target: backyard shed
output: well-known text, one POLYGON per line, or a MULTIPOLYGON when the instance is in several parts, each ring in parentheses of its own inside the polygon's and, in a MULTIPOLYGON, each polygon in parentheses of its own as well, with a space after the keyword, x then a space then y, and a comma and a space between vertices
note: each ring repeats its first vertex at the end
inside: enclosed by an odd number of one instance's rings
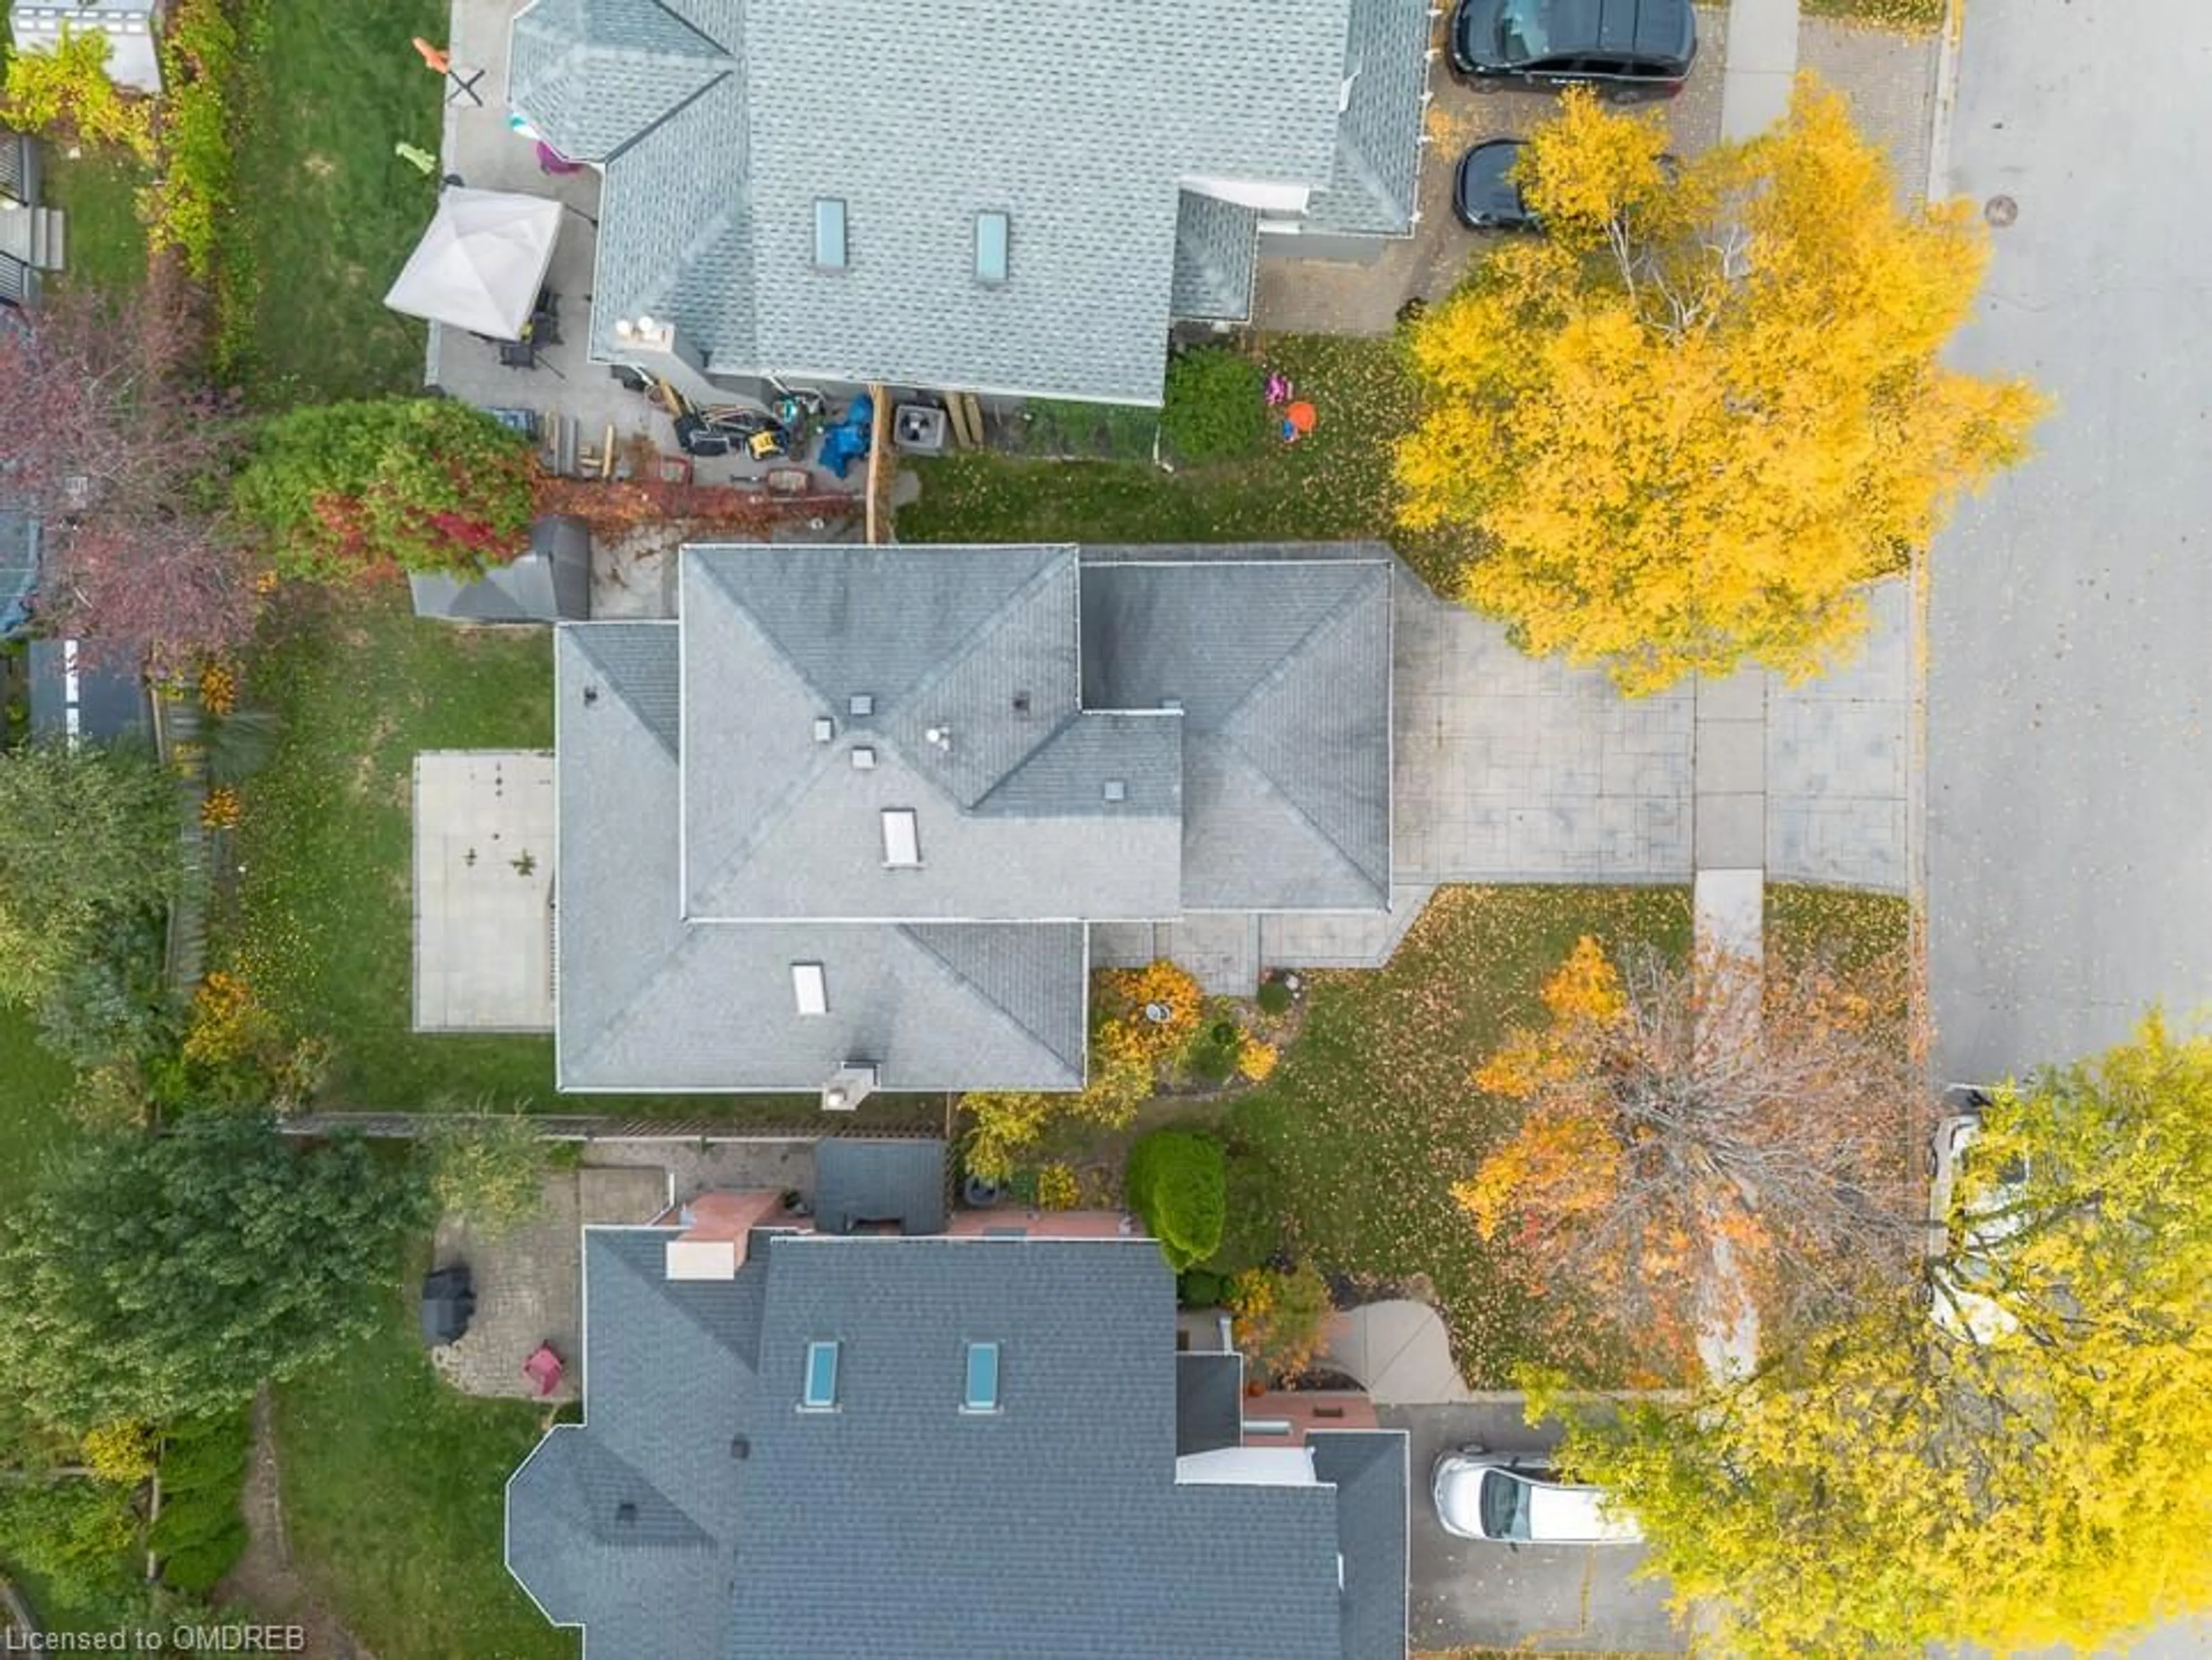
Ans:
POLYGON ((104 744, 126 738, 148 738, 152 727, 148 690, 126 653, 96 655, 86 652, 76 640, 32 641, 28 648, 30 725, 33 737, 104 744))
POLYGON ((942 1233, 947 1212, 945 1143, 937 1139, 902 1140, 829 1137, 817 1144, 814 1209, 817 1228, 825 1232, 843 1234, 870 1225, 895 1224, 906 1235, 942 1233))
POLYGON ((98 34, 106 37, 109 51, 105 67, 109 80, 118 87, 157 94, 162 88, 158 38, 164 0, 76 0, 76 3, 54 3, 50 0, 31 4, 17 0, 9 10, 11 36, 18 52, 52 51, 65 33, 73 35, 98 34))
POLYGON ((507 565, 498 567, 471 581, 441 574, 414 574, 409 578, 416 615, 461 623, 523 624, 585 620, 590 616, 591 539, 583 520, 567 515, 546 515, 534 523, 530 550, 507 565))

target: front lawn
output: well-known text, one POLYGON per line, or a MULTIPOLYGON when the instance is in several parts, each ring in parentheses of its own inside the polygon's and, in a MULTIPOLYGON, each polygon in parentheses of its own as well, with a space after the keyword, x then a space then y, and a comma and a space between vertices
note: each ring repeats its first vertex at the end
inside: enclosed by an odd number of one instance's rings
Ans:
POLYGON ((276 1392, 276 1421, 285 1526, 295 1566, 341 1621, 382 1660, 571 1660, 580 1652, 575 1633, 551 1627, 504 1569, 504 1483, 542 1434, 541 1409, 526 1402, 491 1402, 460 1395, 436 1377, 428 1361, 407 1298, 395 1287, 383 1329, 327 1367, 276 1392))
POLYGON ((149 240, 137 206, 137 193, 149 182, 150 172, 123 149, 89 149, 76 158, 68 156, 62 144, 50 142, 45 145, 42 194, 45 204, 65 213, 65 271, 45 277, 48 286, 90 290, 118 297, 135 294, 145 284, 149 261, 149 240))
POLYGON ((1269 1083, 1236 1101, 1225 1128, 1231 1148, 1229 1237, 1219 1268, 1242 1268, 1282 1241, 1328 1272, 1395 1283, 1425 1276, 1449 1327, 1462 1372, 1474 1387, 1509 1386, 1516 1363, 1535 1360, 1563 1367, 1591 1385, 1644 1380, 1637 1363, 1596 1336, 1598 1324, 1570 1298, 1536 1299, 1514 1280, 1505 1241, 1486 1245, 1449 1192, 1517 1120, 1517 1109, 1477 1091, 1469 1077, 1511 1025, 1539 1018, 1538 988, 1585 933, 1613 950, 1636 941, 1686 951, 1692 922, 1687 893, 1678 888, 1526 887, 1442 889, 1383 970, 1311 974, 1305 1027, 1269 1083))
POLYGON ((1905 33, 1924 33, 1940 28, 1945 21, 1947 0, 1803 0, 1802 9, 1807 16, 1828 17, 1874 27, 1895 29, 1905 33))
POLYGON ((1255 365, 1288 376, 1298 398, 1315 404, 1319 419, 1311 435, 1288 446, 1271 439, 1262 453, 1169 472, 1146 461, 1047 461, 977 451, 913 465, 923 487, 920 500, 898 513, 899 538, 906 542, 1201 542, 1383 537, 1391 528, 1390 441, 1411 421, 1413 390, 1393 339, 1277 337, 1257 343, 1255 365))
POLYGON ((315 4, 282 0, 265 5, 266 41, 252 68, 237 161, 236 197, 258 296, 245 385, 254 404, 268 408, 420 389, 423 376, 424 325, 384 308, 381 297, 436 207, 438 185, 394 152, 401 141, 437 155, 444 82, 427 69, 410 44, 413 36, 443 43, 451 21, 441 0, 383 0, 374 5, 315 4))

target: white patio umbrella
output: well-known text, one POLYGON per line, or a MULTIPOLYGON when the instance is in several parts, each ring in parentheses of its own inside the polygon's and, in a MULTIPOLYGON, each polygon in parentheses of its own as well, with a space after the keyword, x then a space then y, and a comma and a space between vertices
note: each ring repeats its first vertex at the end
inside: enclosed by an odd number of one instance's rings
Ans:
POLYGON ((520 340, 533 310, 557 239, 562 205, 550 198, 455 186, 443 192, 435 216, 384 300, 388 308, 503 340, 520 340))

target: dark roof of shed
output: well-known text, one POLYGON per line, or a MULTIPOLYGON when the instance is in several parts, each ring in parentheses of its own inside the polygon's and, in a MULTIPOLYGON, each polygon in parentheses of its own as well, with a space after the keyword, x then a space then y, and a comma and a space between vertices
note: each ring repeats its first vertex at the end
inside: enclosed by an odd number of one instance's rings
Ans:
MULTIPOLYGON (((128 662, 94 654, 80 656, 76 667, 75 737, 94 744, 145 735, 150 731, 151 714, 145 683, 128 662)), ((70 735, 70 695, 68 684, 70 642, 36 639, 28 647, 30 724, 34 737, 56 738, 70 735)))
POLYGON ((947 1207, 946 1144, 937 1139, 869 1139, 832 1136, 816 1143, 814 1214, 817 1227, 830 1233, 846 1233, 861 1223, 896 1221, 906 1234, 921 1235, 943 1232, 947 1207))

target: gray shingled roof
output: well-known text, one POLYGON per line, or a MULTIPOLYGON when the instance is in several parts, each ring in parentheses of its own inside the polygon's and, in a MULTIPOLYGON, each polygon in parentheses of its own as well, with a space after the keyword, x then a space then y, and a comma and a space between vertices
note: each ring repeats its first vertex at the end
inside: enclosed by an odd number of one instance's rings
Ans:
POLYGON ((933 1139, 891 1140, 832 1136, 816 1142, 813 1213, 818 1229, 842 1235, 859 1224, 896 1221, 907 1234, 942 1233, 946 1219, 948 1177, 945 1142, 933 1139))
MULTIPOLYGON (((1350 1520, 1382 1509, 1368 1487, 1382 1460, 1339 1459, 1354 1485, 1194 1485, 1176 1481, 1177 1397, 1171 1278, 1150 1241, 862 1239, 760 1235, 735 1282, 651 1283, 669 1230, 586 1231, 586 1425, 555 1431, 509 1485, 508 1561, 555 1619, 586 1624, 592 1652, 687 1659, 784 1660, 793 1655, 879 1654, 909 1660, 1049 1656, 1054 1660, 1213 1660, 1235 1653, 1286 1660, 1375 1660, 1378 1648, 1346 1649, 1354 1559, 1337 1576, 1350 1520), (960 1412, 967 1343, 1000 1342, 1000 1411, 960 1412), (836 1410, 795 1411, 810 1341, 839 1343, 836 1410)), ((1400 1456, 1395 1534, 1402 1541, 1406 1488, 1400 1456)))
POLYGON ((1408 1435, 1402 1430, 1316 1432, 1307 1439, 1317 1477, 1335 1486, 1337 1522, 1345 1572, 1341 1626, 1345 1660, 1405 1660, 1409 1627, 1408 1435))
POLYGON ((1208 910, 1378 909, 1388 903, 1391 556, 1381 547, 1267 544, 1110 549, 728 547, 685 550, 681 622, 568 626, 557 645, 556 1055, 563 1089, 815 1089, 849 1061, 874 1063, 884 1090, 1070 1089, 1084 1079, 1087 922, 1208 910), (921 868, 884 864, 881 812, 916 812, 921 868), (792 969, 818 964, 829 994, 826 1017, 798 1013, 792 969))
POLYGON ((1387 905, 1389 885, 1390 556, 1382 546, 1086 547, 1082 578, 1083 695, 1086 707, 1133 708, 1178 702, 1183 710, 1185 765, 1182 881, 1185 908, 1198 910, 1371 909, 1387 905))
POLYGON ((678 640, 672 623, 568 625, 556 634, 556 1055, 560 1086, 568 1090, 757 1090, 815 1088, 848 1060, 873 1061, 884 1090, 1079 1088, 1083 1078, 1085 945, 1082 926, 686 924, 679 915, 678 640), (803 962, 822 964, 831 1011, 823 1018, 797 1013, 790 966, 803 962))
POLYGON ((1428 0, 1352 0, 1346 68, 1351 84, 1328 185, 1310 198, 1304 224, 1315 232, 1398 237, 1412 234, 1416 213, 1431 21, 1428 0))
POLYGON ((911 549, 737 546, 686 549, 683 560, 684 907, 691 918, 1018 921, 1164 918, 1178 914, 1182 766, 1180 721, 1083 714, 1078 707, 1077 560, 1071 548, 911 549), (885 866, 880 814, 896 808, 916 813, 922 859, 919 869, 885 866), (817 739, 820 719, 832 721, 834 740, 817 739))
POLYGON ((609 355, 614 319, 646 313, 673 322, 720 374, 763 373, 1157 404, 1172 315, 1241 317, 1249 309, 1249 258, 1229 249, 1227 214, 1208 233, 1188 236, 1183 188, 1308 190, 1333 202, 1332 229, 1405 228, 1381 203, 1407 202, 1426 58, 1402 0, 1287 0, 1259 19, 1243 0, 1192 0, 1178 7, 942 7, 923 13, 883 0, 537 0, 514 23, 510 101, 560 149, 608 163, 599 246, 593 350, 609 355), (1010 281, 985 286, 973 275, 974 216, 987 210, 1011 216, 1010 281), (847 203, 850 259, 842 271, 812 264, 813 204, 828 194, 847 203), (1350 108, 1338 108, 1346 65, 1358 66, 1350 108))
POLYGON ((1242 1444, 1244 1367, 1242 1355, 1231 1352, 1182 1352, 1176 1354, 1177 1415, 1176 1450, 1179 1455, 1192 1455, 1242 1444))
POLYGON ((1259 216, 1256 210, 1187 191, 1181 195, 1170 305, 1175 318, 1194 320, 1243 321, 1249 319, 1256 266, 1259 216))
POLYGON ((590 615, 590 535, 583 521, 567 515, 548 514, 533 524, 531 549, 516 558, 468 581, 443 572, 411 572, 409 581, 416 615, 464 623, 525 623, 586 619, 590 615))
POLYGON ((589 1229, 584 1248, 587 1424, 554 1429, 508 1482, 507 1559, 510 1568, 554 1622, 588 1627, 597 1652, 708 1657, 720 1653, 729 1618, 728 1589, 738 1508, 728 1449, 749 1421, 767 1265, 750 1259, 733 1281, 670 1283, 662 1269, 670 1229, 589 1229), (623 1633, 654 1633, 648 1647, 624 1651, 623 1633), (682 1456, 672 1456, 672 1426, 681 1425, 682 1456))
POLYGON ((40 571, 40 528, 35 520, 21 512, 0 508, 0 638, 4 638, 27 622, 40 571))

